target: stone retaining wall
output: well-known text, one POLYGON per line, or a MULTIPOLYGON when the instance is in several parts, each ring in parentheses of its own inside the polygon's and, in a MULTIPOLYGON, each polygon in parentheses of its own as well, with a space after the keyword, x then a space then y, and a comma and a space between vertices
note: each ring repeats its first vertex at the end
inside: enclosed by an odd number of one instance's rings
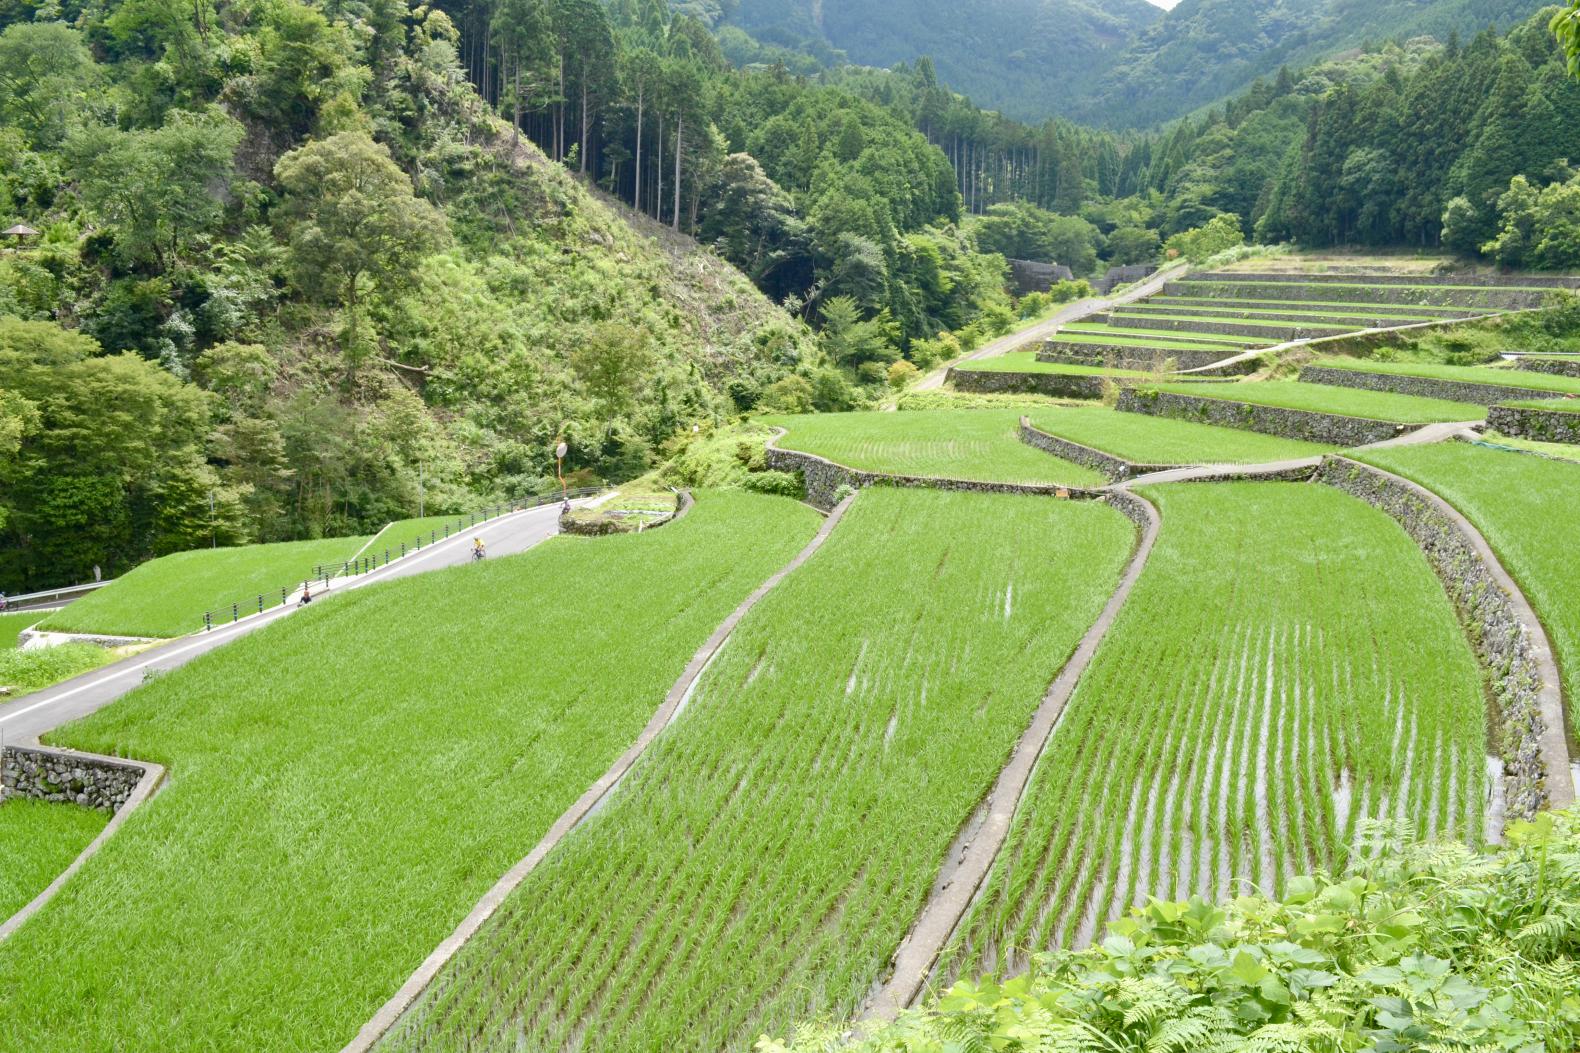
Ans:
POLYGON ((145 767, 132 762, 39 747, 8 747, 0 757, 0 787, 5 797, 20 797, 55 802, 72 803, 114 812, 120 809, 148 771, 145 767))
POLYGON ((1026 417, 1021 416, 1018 432, 1021 441, 1058 457, 1103 473, 1112 481, 1124 480, 1136 475, 1165 470, 1179 466, 1138 465, 1111 454, 1046 433, 1034 427, 1026 417))
POLYGON ((1283 437, 1347 447, 1361 446, 1394 438, 1412 428, 1405 424, 1173 393, 1128 389, 1121 392, 1117 405, 1118 410, 1231 427, 1283 437))
POLYGON ((1522 371, 1569 377, 1580 378, 1580 358, 1568 359, 1548 359, 1523 357, 1516 360, 1516 368, 1522 371))
POLYGON ((1489 681, 1497 706, 1496 746, 1503 761, 1508 784, 1507 816, 1526 819, 1546 807, 1564 807, 1574 802, 1557 673, 1550 646, 1534 614, 1483 544, 1461 526, 1447 505, 1417 486, 1390 474, 1343 458, 1326 457, 1317 479, 1377 507, 1399 522, 1421 548, 1458 609, 1489 681))
POLYGON ((1543 393, 1536 390, 1485 383, 1450 380, 1320 366, 1304 366, 1300 372, 1299 379, 1306 382, 1470 403, 1486 406, 1508 399, 1541 398, 1543 393))
MULTIPOLYGON (((1144 301, 1160 307, 1168 307, 1174 309, 1202 309, 1224 311, 1243 310, 1264 312, 1269 309, 1265 301, 1205 296, 1184 296, 1162 302, 1144 301)), ((1412 305, 1406 310, 1417 311, 1429 315, 1429 320, 1451 321, 1474 317, 1481 313, 1476 308, 1466 307, 1457 308, 1425 305, 1412 305)), ((1292 309, 1308 312, 1329 310, 1333 309, 1301 305, 1292 309)), ((1344 306, 1343 311, 1355 311, 1357 306, 1344 306)))
POLYGON ((1083 399, 1100 399, 1103 393, 1103 377, 1096 375, 1086 375, 963 369, 956 367, 949 370, 945 380, 958 391, 974 393, 1031 393, 1060 398, 1083 399))
POLYGON ((1096 366, 1119 369, 1152 370, 1171 358, 1179 370, 1195 369, 1214 365, 1240 353, 1238 349, 1226 348, 1221 351, 1205 351, 1190 349, 1175 350, 1123 344, 1082 344, 1052 339, 1043 344, 1037 355, 1038 360, 1051 363, 1096 366))
MULTIPOLYGON (((1546 296, 1545 292, 1517 292, 1493 288, 1477 289, 1420 289, 1377 285, 1343 290, 1344 302, 1401 305, 1421 304, 1433 306, 1478 307, 1499 310, 1540 308, 1546 296)), ((1193 279, 1165 283, 1164 295, 1236 299, 1331 302, 1335 293, 1320 285, 1299 285, 1291 283, 1219 282, 1203 282, 1193 279)))
POLYGON ((1573 289, 1580 285, 1580 279, 1565 276, 1486 274, 1383 274, 1367 272, 1334 272, 1311 274, 1283 272, 1234 272, 1219 271, 1198 273, 1192 277, 1205 281, 1258 282, 1302 284, 1350 284, 1428 286, 1475 286, 1492 288, 1521 287, 1562 288, 1573 289))
POLYGON ((1157 317, 1147 314, 1135 315, 1115 314, 1102 319, 1108 324, 1121 328, 1252 338, 1281 342, 1341 335, 1361 326, 1304 325, 1287 323, 1240 322, 1227 320, 1201 321, 1168 317, 1157 317))
POLYGON ((1503 406, 1494 406, 1489 410, 1487 421, 1489 427, 1505 435, 1536 441, 1580 444, 1580 412, 1572 412, 1503 406))
POLYGON ((676 509, 657 518, 632 517, 628 526, 626 521, 603 518, 592 520, 579 520, 573 517, 575 513, 562 513, 559 519, 559 528, 562 533, 595 537, 639 532, 665 525, 684 515, 692 505, 693 500, 689 492, 683 491, 677 495, 676 509))
POLYGON ((807 502, 819 508, 831 509, 838 503, 839 493, 844 486, 856 489, 878 485, 934 489, 962 492, 1001 493, 1054 497, 1062 496, 1074 499, 1095 499, 1107 496, 1108 491, 1055 485, 999 483, 931 477, 908 476, 852 469, 820 457, 799 451, 781 449, 771 444, 765 450, 767 465, 774 470, 800 473, 804 480, 807 502))

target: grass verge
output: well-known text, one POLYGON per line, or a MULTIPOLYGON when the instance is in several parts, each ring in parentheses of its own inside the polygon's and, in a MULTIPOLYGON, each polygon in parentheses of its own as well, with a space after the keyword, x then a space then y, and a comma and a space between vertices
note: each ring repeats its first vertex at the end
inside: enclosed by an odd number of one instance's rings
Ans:
POLYGON ((202 629, 204 611, 228 611, 232 603, 240 603, 242 615, 256 610, 256 597, 262 593, 267 603, 277 604, 281 587, 299 587, 317 564, 340 564, 363 547, 366 536, 186 551, 165 556, 140 565, 107 586, 89 594, 48 617, 40 627, 54 631, 172 638, 202 629))

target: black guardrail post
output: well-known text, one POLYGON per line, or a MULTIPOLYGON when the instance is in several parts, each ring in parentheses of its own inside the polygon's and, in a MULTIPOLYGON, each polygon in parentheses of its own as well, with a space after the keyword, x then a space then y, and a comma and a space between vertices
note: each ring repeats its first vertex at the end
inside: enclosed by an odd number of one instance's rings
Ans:
POLYGON ((280 591, 281 596, 280 605, 283 606, 288 602, 288 597, 289 593, 287 588, 282 587, 280 591))
POLYGON ((211 631, 212 627, 211 612, 205 612, 204 614, 205 632, 211 631))
POLYGON ((261 615, 264 611, 264 597, 260 594, 257 598, 257 603, 258 613, 261 615))
POLYGON ((232 608, 233 618, 233 622, 239 621, 239 604, 233 602, 232 608))

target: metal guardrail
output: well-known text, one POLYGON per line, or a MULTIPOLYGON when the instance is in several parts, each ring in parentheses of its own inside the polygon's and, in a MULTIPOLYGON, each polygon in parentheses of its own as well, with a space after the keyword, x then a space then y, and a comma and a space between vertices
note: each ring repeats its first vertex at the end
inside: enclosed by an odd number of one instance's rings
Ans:
POLYGON ((547 505, 591 496, 603 491, 607 487, 584 487, 568 491, 535 496, 499 505, 492 505, 478 512, 456 517, 455 521, 416 537, 409 544, 405 541, 387 543, 382 549, 338 564, 319 564, 297 585, 281 587, 277 603, 273 593, 260 594, 202 614, 203 631, 211 631, 215 624, 236 623, 242 618, 287 605, 291 598, 319 583, 326 589, 337 579, 361 576, 505 515, 547 505))
POLYGON ((5 608, 6 613, 13 613, 62 605, 81 596, 111 583, 114 579, 98 581, 7 597, 5 608))

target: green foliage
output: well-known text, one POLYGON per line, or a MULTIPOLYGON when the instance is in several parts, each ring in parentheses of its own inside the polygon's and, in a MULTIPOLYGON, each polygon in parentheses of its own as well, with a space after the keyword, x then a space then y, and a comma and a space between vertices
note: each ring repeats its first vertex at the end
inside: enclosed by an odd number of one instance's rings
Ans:
MULTIPOLYGON (((9 918, 46 888, 98 834, 109 820, 106 813, 75 805, 16 798, 0 803, 0 875, 0 920, 9 918)), ((0 683, 6 682, 4 674, 0 674, 0 683)))
POLYGON ((79 33, 58 22, 18 23, 8 26, 0 36, 0 126, 16 127, 33 147, 41 149, 55 146, 64 138, 76 115, 87 106, 88 95, 97 73, 93 60, 79 33))
POLYGON ((554 539, 521 556, 395 581, 330 598, 149 683, 50 739, 57 745, 158 760, 180 775, 75 878, 69 892, 0 946, 0 1019, 8 1041, 25 1047, 207 1049, 324 1049, 344 1042, 493 884, 632 742, 698 648, 729 612, 809 541, 819 521, 814 511, 779 498, 705 492, 688 515, 659 531, 597 539, 554 539), (85 999, 81 979, 112 974, 125 978, 85 999), (476 620, 481 610, 492 612, 486 632, 476 620))
POLYGON ((1458 846, 1413 841, 1375 856, 1358 855, 1349 873, 1292 879, 1281 902, 1252 895, 1220 904, 1153 900, 1110 926, 1108 938, 1088 950, 1040 955, 1029 972, 1009 980, 960 981, 933 1002, 858 1040, 831 1040, 817 1031, 789 1044, 762 1039, 759 1053, 804 1053, 832 1049, 861 1053, 921 1053, 947 1048, 985 1048, 1013 1053, 1048 1048, 1101 1048, 1111 1050, 1258 1049, 1568 1049, 1580 1039, 1580 1001, 1573 992, 1580 973, 1580 827, 1573 813, 1556 813, 1511 828, 1509 848, 1480 856, 1458 846))
POLYGON ((453 961, 387 1043, 392 1051, 457 1044, 558 1049, 575 1034, 597 1035, 600 1049, 731 1049, 764 1027, 783 1027, 798 1014, 850 1012, 882 971, 935 882, 939 864, 985 794, 1047 686, 1109 594, 1135 537, 1131 523, 1100 503, 873 487, 862 492, 814 558, 770 592, 737 628, 679 715, 593 819, 538 866, 453 961), (553 1013, 527 1010, 566 991, 571 996, 553 1013), (985 522, 995 543, 980 543, 985 522))
MULTIPOLYGON (((1522 174, 1514 178, 1496 204, 1499 232, 1495 238, 1480 247, 1481 252, 1507 268, 1527 267, 1542 270, 1569 270, 1580 268, 1580 175, 1536 189, 1522 174)), ((1465 236, 1455 229, 1456 241, 1465 236)))
POLYGON ((1204 264, 1213 257, 1242 245, 1245 239, 1238 217, 1231 215, 1218 215, 1201 227, 1179 233, 1169 238, 1164 250, 1169 259, 1183 258, 1193 263, 1204 264))
POLYGON ((973 218, 968 226, 982 251, 996 253, 1005 257, 1059 263, 1069 267, 1078 277, 1091 274, 1097 263, 1100 234, 1097 228, 1085 220, 1075 216, 1061 216, 1029 204, 996 204, 982 216, 973 218))
POLYGON ((0 649, 0 687, 10 688, 6 701, 92 670, 116 660, 119 655, 110 649, 87 643, 67 643, 56 646, 25 651, 16 648, 0 649))

